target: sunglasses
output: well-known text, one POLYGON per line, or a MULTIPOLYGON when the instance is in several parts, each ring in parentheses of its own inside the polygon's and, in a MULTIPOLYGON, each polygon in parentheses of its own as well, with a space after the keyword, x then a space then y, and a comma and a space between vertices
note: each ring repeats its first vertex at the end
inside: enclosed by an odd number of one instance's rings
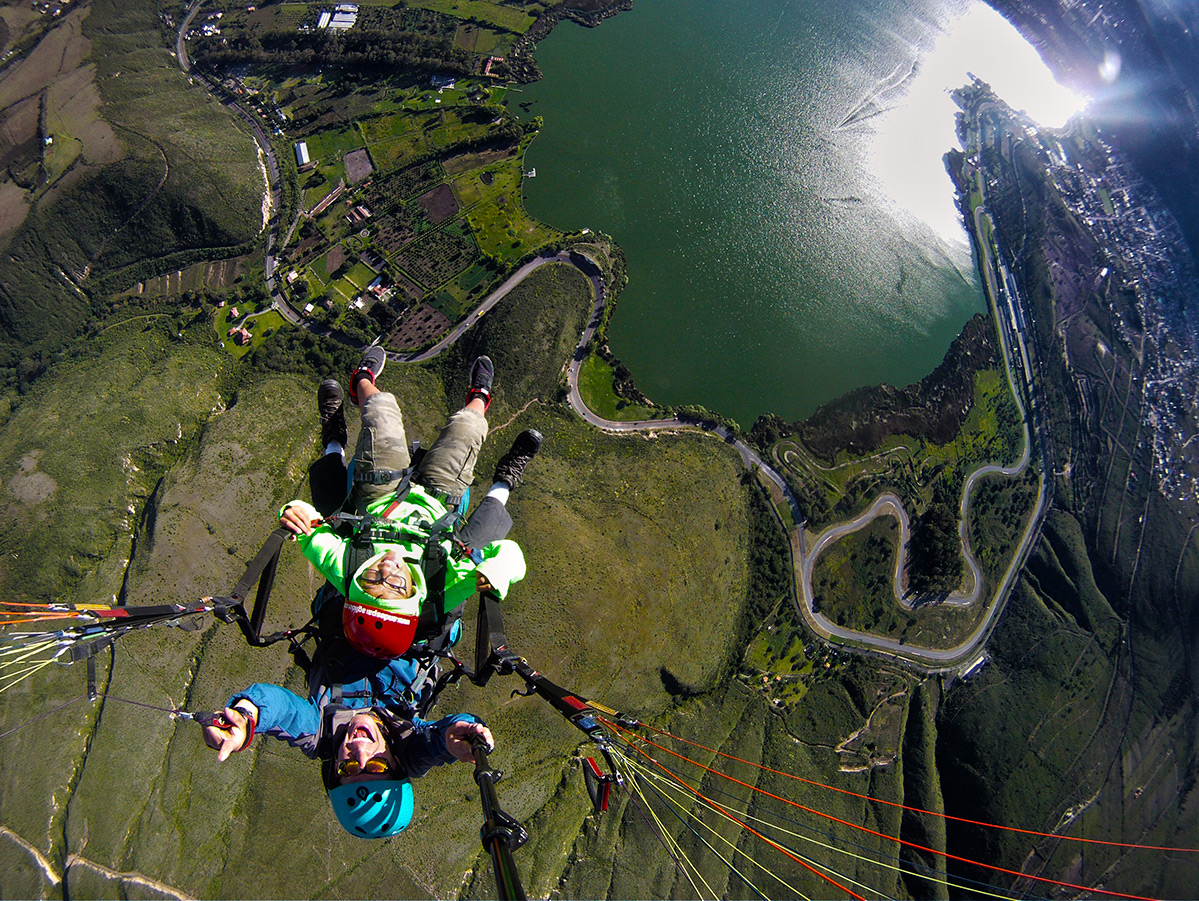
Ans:
POLYGON ((361 773, 376 774, 385 774, 390 772, 392 768, 387 759, 381 756, 377 756, 367 760, 365 764, 360 765, 358 760, 351 758, 339 763, 337 771, 340 776, 356 776, 361 773))

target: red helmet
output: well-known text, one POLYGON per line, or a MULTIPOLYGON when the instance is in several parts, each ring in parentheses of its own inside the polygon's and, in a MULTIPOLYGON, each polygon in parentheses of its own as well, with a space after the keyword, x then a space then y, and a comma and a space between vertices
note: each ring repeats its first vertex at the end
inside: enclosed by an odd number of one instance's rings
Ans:
POLYGON ((344 633, 351 644, 364 654, 383 659, 397 658, 404 655, 410 647, 418 625, 419 616, 392 612, 356 601, 348 601, 344 604, 342 617, 344 633))
POLYGON ((360 581, 364 573, 377 566, 384 557, 395 553, 393 548, 374 555, 359 567, 349 585, 349 593, 342 612, 343 631, 350 643, 364 654, 383 659, 397 658, 408 652, 418 626, 421 605, 428 596, 423 571, 415 561, 404 560, 404 574, 411 579, 409 596, 401 598, 378 597, 364 589, 360 581))

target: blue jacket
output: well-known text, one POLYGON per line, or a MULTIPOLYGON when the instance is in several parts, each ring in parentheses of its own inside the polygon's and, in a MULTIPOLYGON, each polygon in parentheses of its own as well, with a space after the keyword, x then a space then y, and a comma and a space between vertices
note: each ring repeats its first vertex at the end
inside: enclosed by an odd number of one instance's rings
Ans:
MULTIPOLYGON (((384 707, 412 719, 414 731, 400 748, 392 750, 408 778, 417 778, 434 766, 454 762, 455 758, 446 750, 444 730, 456 722, 481 722, 471 714, 458 714, 430 722, 411 717, 404 695, 415 674, 415 663, 402 658, 390 661, 380 669, 378 660, 361 657, 361 667, 347 667, 342 688, 342 706, 352 708, 384 707)), ((317 757, 317 741, 323 710, 333 699, 328 687, 318 687, 309 698, 303 698, 283 687, 267 683, 256 683, 230 697, 227 707, 244 698, 252 702, 260 711, 255 734, 265 734, 298 748, 309 757, 317 757)))

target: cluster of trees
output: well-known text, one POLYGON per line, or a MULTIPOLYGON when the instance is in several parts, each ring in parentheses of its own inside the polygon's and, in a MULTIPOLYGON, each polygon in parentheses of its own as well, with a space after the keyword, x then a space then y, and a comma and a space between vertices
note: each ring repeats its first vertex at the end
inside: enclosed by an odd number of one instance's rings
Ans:
POLYGON ((452 40, 403 31, 378 31, 355 28, 344 32, 319 31, 314 33, 284 32, 269 32, 264 35, 246 32, 200 38, 193 49, 196 60, 212 67, 249 64, 258 65, 330 65, 368 67, 392 72, 397 69, 436 72, 470 73, 474 62, 473 55, 454 46, 452 40))
POLYGON ((754 476, 747 472, 742 475, 742 482, 749 496, 750 533, 748 553, 750 570, 746 609, 739 628, 738 650, 744 649, 750 639, 781 598, 789 597, 793 578, 790 562, 790 553, 787 539, 761 489, 756 485, 754 476))
POLYGON ((293 373, 310 378, 315 383, 332 372, 347 372, 352 370, 361 353, 359 349, 314 334, 306 329, 286 328, 271 334, 248 358, 249 367, 255 371, 293 373))
MULTIPOLYGON (((458 27, 459 19, 438 12, 396 4, 391 8, 360 6, 355 28, 373 32, 396 33, 406 32, 447 39, 453 39, 458 27)), ((318 7, 311 7, 313 21, 319 13, 318 7)))
POLYGON ((908 586, 910 591, 919 596, 945 596, 960 585, 963 573, 963 562, 960 552, 957 512, 950 504, 935 500, 920 518, 913 523, 908 549, 908 586))

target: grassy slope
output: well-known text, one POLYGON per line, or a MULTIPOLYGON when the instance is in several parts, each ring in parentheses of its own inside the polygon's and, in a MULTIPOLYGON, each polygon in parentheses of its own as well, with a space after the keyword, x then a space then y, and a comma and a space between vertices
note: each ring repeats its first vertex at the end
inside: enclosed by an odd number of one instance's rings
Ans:
MULTIPOLYGON (((514 330, 530 337, 496 352, 503 388, 490 415, 497 431, 479 471, 485 473, 516 428, 535 424, 547 434, 546 448, 512 502, 531 572, 506 606, 512 644, 564 683, 617 705, 655 714, 672 703, 660 673, 665 667, 679 683, 703 688, 729 659, 727 643, 746 590, 745 515, 736 459, 723 443, 687 436, 652 441, 603 437, 551 403, 536 405, 510 424, 518 400, 556 394, 560 363, 535 336, 560 350, 589 308, 583 283, 551 269, 511 296, 510 316, 547 311, 533 322, 490 324, 498 335, 514 330), (712 606, 712 583, 725 603, 712 606)), ((222 767, 200 745, 196 728, 111 700, 101 708, 84 704, 6 739, 0 820, 61 866, 65 849, 116 870, 140 873, 200 896, 325 895, 356 897, 455 893, 463 873, 477 862, 479 813, 466 768, 435 773, 421 782, 419 820, 404 842, 364 843, 342 836, 318 790, 315 770, 295 752, 266 741, 222 767), (145 777, 125 778, 132 750, 145 777)), ((131 324, 112 331, 94 358, 53 372, 0 435, 13 448, 40 449, 38 468, 66 484, 65 473, 94 459, 120 460, 122 445, 96 447, 89 436, 122 434, 160 467, 162 443, 183 429, 182 455, 146 500, 157 474, 144 465, 139 479, 114 464, 87 482, 93 515, 145 504, 127 590, 132 603, 191 597, 228 588, 267 531, 278 502, 297 492, 318 431, 310 385, 289 375, 265 377, 237 391, 237 402, 201 426, 201 414, 217 406, 221 356, 191 344, 160 362, 160 334, 131 324), (75 434, 42 449, 39 427, 83 403, 84 386, 97 397, 83 443, 75 434), (102 400, 115 394, 168 400, 164 407, 148 403, 135 429, 115 427, 130 411, 102 400)), ((129 638, 117 656, 108 692, 166 706, 212 707, 243 682, 284 678, 290 660, 282 650, 251 651, 230 626, 211 626, 200 632, 167 631, 129 638)), ((509 701, 507 685, 461 690, 445 699, 444 710, 468 707, 488 715, 500 737, 505 806, 524 819, 547 804, 573 827, 539 834, 539 847, 570 840, 582 819, 579 785, 571 779, 566 802, 558 794, 577 736, 534 700, 509 701)), ((108 525, 95 556, 74 583, 61 566, 38 565, 32 597, 55 591, 72 600, 109 597, 120 585, 120 563, 128 553, 128 521, 122 512, 108 525)), ((382 380, 402 398, 411 432, 430 439, 462 387, 451 381, 448 395, 429 368, 396 366, 382 380)), ((78 668, 46 672, 4 697, 4 722, 15 722, 83 692, 83 672, 78 668)), ((40 505, 9 496, 10 513, 34 524, 24 536, 28 548, 49 546, 82 524, 67 496, 40 505)), ((279 624, 297 621, 316 583, 294 553, 287 553, 276 598, 279 624)), ((16 844, 2 842, 0 862, 16 875, 7 884, 19 895, 52 891, 16 844)), ((71 870, 71 893, 86 896, 112 893, 111 880, 81 864, 71 870)), ((553 882, 561 865, 550 856, 528 854, 553 882)))
POLYGON ((155 259, 182 252, 202 255, 205 248, 238 244, 252 238, 261 227, 262 182, 251 137, 234 123, 233 115, 188 81, 164 46, 154 3, 101 0, 92 4, 83 23, 83 35, 91 44, 85 62, 93 65, 101 99, 99 113, 122 143, 123 158, 96 166, 83 163, 35 206, 24 225, 13 235, 8 253, 0 258, 0 312, 12 351, 30 355, 30 346, 53 349, 85 323, 92 304, 69 280, 91 291, 98 283, 120 288, 152 272, 155 259))
MULTIPOLYGON (((1192 791, 1196 777, 1194 614, 1185 603, 1199 588, 1189 517, 1159 495, 1147 479, 1128 475, 1149 470, 1151 450, 1139 434, 1146 415, 1137 389, 1142 348, 1125 344, 1113 320, 1128 298, 1094 293, 1094 260, 1062 268, 1074 282, 1068 309, 1059 309, 1044 254, 1036 251, 1021 261, 1022 290, 1034 305, 1038 349, 1047 377, 1043 382, 1054 445, 1057 491, 1041 542, 1020 579, 989 649, 994 661, 975 680, 949 694, 938 718, 938 756, 947 809, 958 815, 1046 830, 1058 827, 1069 810, 1079 814, 1068 830, 1074 836, 1161 845, 1193 846, 1198 823, 1192 791)), ((1042 841, 1036 868, 1042 875, 1157 897, 1192 897, 1199 879, 1195 861, 1151 852, 1126 852, 1042 841)), ((1087 237, 1051 193, 1044 202, 1028 203, 1029 248, 1088 248, 1087 237)), ((1031 847, 1026 839, 951 828, 950 850, 1012 866, 1024 864, 1031 847)), ((1022 177, 1042 177, 1031 167, 1022 177)))

